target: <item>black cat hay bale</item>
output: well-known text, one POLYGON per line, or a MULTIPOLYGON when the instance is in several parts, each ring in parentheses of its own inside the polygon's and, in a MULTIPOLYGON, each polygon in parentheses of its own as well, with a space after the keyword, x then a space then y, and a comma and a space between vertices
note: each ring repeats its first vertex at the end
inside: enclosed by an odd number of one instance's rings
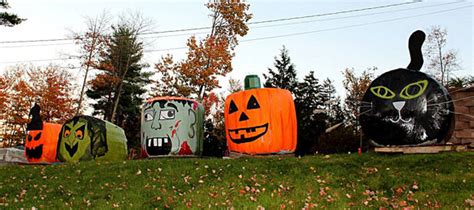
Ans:
POLYGON ((430 76, 420 71, 423 64, 422 45, 425 39, 425 33, 421 31, 416 31, 410 36, 409 43, 409 48, 411 61, 407 68, 401 68, 389 71, 376 78, 371 84, 362 99, 360 111, 360 124, 364 133, 376 146, 403 145, 413 146, 439 144, 449 139, 452 134, 454 123, 454 106, 451 98, 447 90, 438 82, 430 76))

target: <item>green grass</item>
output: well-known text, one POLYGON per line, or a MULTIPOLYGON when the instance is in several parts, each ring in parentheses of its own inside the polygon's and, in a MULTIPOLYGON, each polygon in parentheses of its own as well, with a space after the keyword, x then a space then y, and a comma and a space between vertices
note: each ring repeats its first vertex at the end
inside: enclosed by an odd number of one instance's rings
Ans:
POLYGON ((206 159, 158 159, 120 162, 87 162, 47 166, 0 166, 0 208, 58 208, 71 207, 75 209, 88 207, 99 208, 201 208, 256 208, 260 206, 270 209, 283 208, 300 209, 306 206, 334 208, 360 207, 367 208, 415 206, 420 208, 433 207, 440 207, 449 209, 470 207, 464 202, 468 199, 474 199, 474 153, 446 153, 433 155, 394 155, 364 154, 361 158, 355 154, 349 155, 345 154, 325 156, 321 155, 298 158, 290 157, 254 158, 227 160, 210 158, 206 159))

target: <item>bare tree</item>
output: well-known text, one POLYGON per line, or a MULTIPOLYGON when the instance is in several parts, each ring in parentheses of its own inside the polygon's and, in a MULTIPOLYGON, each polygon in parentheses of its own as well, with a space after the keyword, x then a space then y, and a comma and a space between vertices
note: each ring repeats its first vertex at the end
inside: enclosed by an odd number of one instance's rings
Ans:
POLYGON ((427 57, 428 63, 427 68, 432 71, 436 78, 444 85, 445 85, 449 82, 450 74, 453 71, 460 70, 460 65, 457 56, 457 51, 451 49, 447 50, 445 49, 447 41, 447 30, 442 28, 439 26, 433 26, 429 29, 428 40, 424 51, 427 57))
POLYGON ((85 33, 81 33, 73 32, 73 36, 76 44, 80 46, 81 48, 82 67, 85 68, 85 74, 78 103, 78 108, 76 114, 80 114, 81 110, 81 106, 83 101, 84 92, 87 81, 88 73, 91 68, 97 68, 100 55, 104 50, 107 43, 108 35, 107 36, 108 26, 110 21, 110 17, 107 12, 104 11, 103 13, 95 17, 86 17, 85 24, 86 22, 87 30, 85 33))
POLYGON ((239 79, 235 79, 231 77, 229 79, 229 86, 227 90, 231 93, 235 93, 243 90, 242 83, 239 79))

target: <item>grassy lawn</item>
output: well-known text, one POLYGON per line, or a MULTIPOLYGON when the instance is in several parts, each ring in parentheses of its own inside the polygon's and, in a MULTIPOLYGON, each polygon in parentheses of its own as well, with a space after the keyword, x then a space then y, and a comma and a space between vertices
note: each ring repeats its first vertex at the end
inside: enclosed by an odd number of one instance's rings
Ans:
POLYGON ((84 207, 103 208, 219 208, 234 207, 239 209, 244 207, 251 208, 264 207, 268 209, 286 208, 293 209, 300 209, 304 207, 330 208, 359 207, 420 207, 463 208, 470 207, 465 200, 474 199, 474 153, 446 153, 433 155, 394 155, 364 154, 361 158, 357 154, 321 155, 298 158, 290 157, 280 158, 276 157, 226 160, 209 158, 205 159, 158 159, 120 162, 88 162, 47 166, 0 166, 0 208, 58 208, 71 207, 75 209, 84 207))

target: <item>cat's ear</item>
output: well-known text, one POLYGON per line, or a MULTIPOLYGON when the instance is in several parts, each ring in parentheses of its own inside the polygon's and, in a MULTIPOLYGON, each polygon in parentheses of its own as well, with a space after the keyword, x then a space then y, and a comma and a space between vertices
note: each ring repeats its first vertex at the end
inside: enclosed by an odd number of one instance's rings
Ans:
POLYGON ((410 57, 411 61, 407 67, 407 69, 417 71, 419 71, 423 65, 423 63, 422 46, 426 36, 424 32, 420 30, 416 30, 418 31, 413 32, 410 37, 409 40, 409 49, 410 57))

